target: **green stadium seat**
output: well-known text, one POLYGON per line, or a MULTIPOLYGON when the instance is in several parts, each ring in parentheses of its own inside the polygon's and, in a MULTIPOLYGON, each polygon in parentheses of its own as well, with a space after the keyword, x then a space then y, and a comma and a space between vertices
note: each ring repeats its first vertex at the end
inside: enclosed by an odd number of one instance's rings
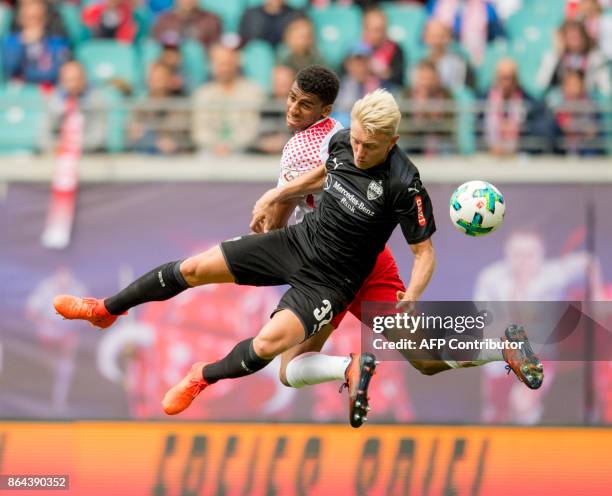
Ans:
POLYGON ((73 4, 61 3, 59 6, 59 13, 66 30, 68 37, 73 44, 77 45, 89 37, 89 32, 86 26, 81 22, 81 11, 79 7, 73 4))
POLYGON ((99 39, 101 40, 88 40, 79 45, 76 50, 76 57, 84 66, 90 81, 95 85, 102 85, 111 80, 121 80, 129 85, 134 93, 142 92, 143 86, 143 81, 140 61, 133 46, 117 42, 113 40, 99 39))
POLYGON ((110 153, 116 153, 124 151, 126 147, 125 139, 127 132, 127 128, 128 112, 124 102, 123 97, 115 88, 104 88, 104 98, 109 110, 108 113, 108 130, 106 140, 106 151, 110 153))
POLYGON ((318 46, 320 51, 328 63, 336 69, 340 68, 343 60, 352 46, 358 42, 361 36, 362 24, 362 15, 360 9, 354 6, 342 6, 332 5, 323 9, 309 9, 309 15, 313 22, 315 29, 318 46))
POLYGON ((45 128, 45 104, 43 96, 36 85, 10 85, 0 89, 0 127, 4 130, 0 135, 0 153, 34 152, 40 149, 45 128))
POLYGON ((390 4, 384 3, 382 6, 387 18, 388 29, 389 37, 401 46, 404 51, 404 56, 413 61, 419 60, 422 50, 421 37, 427 18, 426 10, 422 6, 407 4, 390 4))
POLYGON ((252 40, 242 50, 242 68, 245 76, 261 85, 267 92, 271 92, 272 83, 271 78, 275 60, 274 50, 267 42, 259 40, 252 40))
POLYGON ((452 91, 454 100, 457 107, 457 141, 459 153, 464 154, 473 154, 476 150, 476 113, 474 112, 475 96, 469 88, 466 87, 462 88, 454 88, 452 91))
POLYGON ((244 0, 199 0, 199 3, 202 8, 215 13, 222 19, 224 32, 229 33, 237 33, 241 17, 245 7, 245 3, 244 0))
POLYGON ((205 82, 209 76, 209 62, 206 52, 200 43, 192 40, 187 40, 181 44, 181 51, 183 62, 183 72, 185 75, 187 88, 191 92, 205 82))
POLYGON ((546 88, 541 87, 537 81, 537 76, 544 54, 549 48, 548 44, 529 43, 523 40, 515 40, 511 46, 511 54, 513 59, 517 62, 519 75, 519 81, 524 90, 530 95, 535 98, 540 98, 543 94, 546 88))
POLYGON ((13 12, 10 8, 3 4, 0 7, 0 37, 7 35, 9 32, 13 17, 13 12))

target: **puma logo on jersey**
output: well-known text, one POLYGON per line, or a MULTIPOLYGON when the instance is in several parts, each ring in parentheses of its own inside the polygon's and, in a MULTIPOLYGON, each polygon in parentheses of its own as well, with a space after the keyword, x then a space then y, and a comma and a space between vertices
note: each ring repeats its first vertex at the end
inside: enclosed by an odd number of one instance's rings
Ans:
POLYGON ((416 194, 420 193, 420 190, 416 188, 410 187, 407 188, 408 192, 418 193, 416 194))

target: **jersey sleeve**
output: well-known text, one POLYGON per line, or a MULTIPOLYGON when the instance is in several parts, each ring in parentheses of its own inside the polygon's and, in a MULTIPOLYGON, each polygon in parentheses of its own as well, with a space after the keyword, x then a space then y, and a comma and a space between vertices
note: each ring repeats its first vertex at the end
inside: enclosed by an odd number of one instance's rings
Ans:
POLYGON ((393 207, 403 234, 406 240, 409 244, 415 244, 426 240, 434 233, 436 229, 431 200, 426 190, 423 186, 418 175, 415 175, 410 184, 402 183, 396 184, 392 189, 393 207))
POLYGON ((327 161, 326 159, 325 164, 327 171, 332 170, 338 166, 338 161, 334 162, 334 157, 331 155, 341 155, 342 151, 346 149, 347 145, 350 146, 350 142, 347 140, 349 129, 341 129, 334 133, 329 141, 328 150, 327 161))

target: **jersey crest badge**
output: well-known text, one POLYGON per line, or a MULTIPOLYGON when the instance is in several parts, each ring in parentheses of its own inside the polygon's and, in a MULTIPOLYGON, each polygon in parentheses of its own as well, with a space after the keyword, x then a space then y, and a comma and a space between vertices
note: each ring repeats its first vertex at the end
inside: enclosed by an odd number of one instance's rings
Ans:
POLYGON ((383 191, 383 189, 382 185, 373 180, 370 183, 367 190, 367 196, 368 200, 374 200, 378 198, 382 195, 383 191))

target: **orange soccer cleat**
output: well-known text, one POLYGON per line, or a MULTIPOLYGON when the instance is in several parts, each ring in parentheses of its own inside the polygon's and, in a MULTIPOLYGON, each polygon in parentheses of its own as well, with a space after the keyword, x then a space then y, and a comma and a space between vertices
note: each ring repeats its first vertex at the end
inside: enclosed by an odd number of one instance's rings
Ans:
POLYGON ((349 396, 349 421, 351 426, 355 428, 360 427, 367 418, 367 414, 370 409, 368 402, 369 402, 368 391, 370 381, 375 372, 377 362, 374 355, 370 353, 356 354, 350 353, 351 361, 348 366, 345 373, 346 381, 341 388, 347 387, 349 396))
POLYGON ((515 325, 510 325, 505 331, 505 335, 501 340, 519 344, 519 349, 502 349, 503 359, 509 364, 506 367, 509 373, 513 371, 521 382, 531 389, 538 389, 542 384, 544 377, 544 373, 543 366, 537 355, 533 352, 526 333, 523 327, 515 325))
POLYGON ((69 295, 59 295, 54 298, 53 303, 56 311, 66 319, 73 320, 87 320, 93 325, 104 329, 112 325, 118 317, 118 315, 113 315, 109 313, 104 304, 103 300, 92 298, 82 298, 69 295))
POLYGON ((162 401, 163 408, 166 414, 171 415, 175 415, 185 410, 199 394, 203 390, 209 385, 203 378, 203 369, 206 363, 202 362, 196 362, 181 381, 166 393, 162 401))

